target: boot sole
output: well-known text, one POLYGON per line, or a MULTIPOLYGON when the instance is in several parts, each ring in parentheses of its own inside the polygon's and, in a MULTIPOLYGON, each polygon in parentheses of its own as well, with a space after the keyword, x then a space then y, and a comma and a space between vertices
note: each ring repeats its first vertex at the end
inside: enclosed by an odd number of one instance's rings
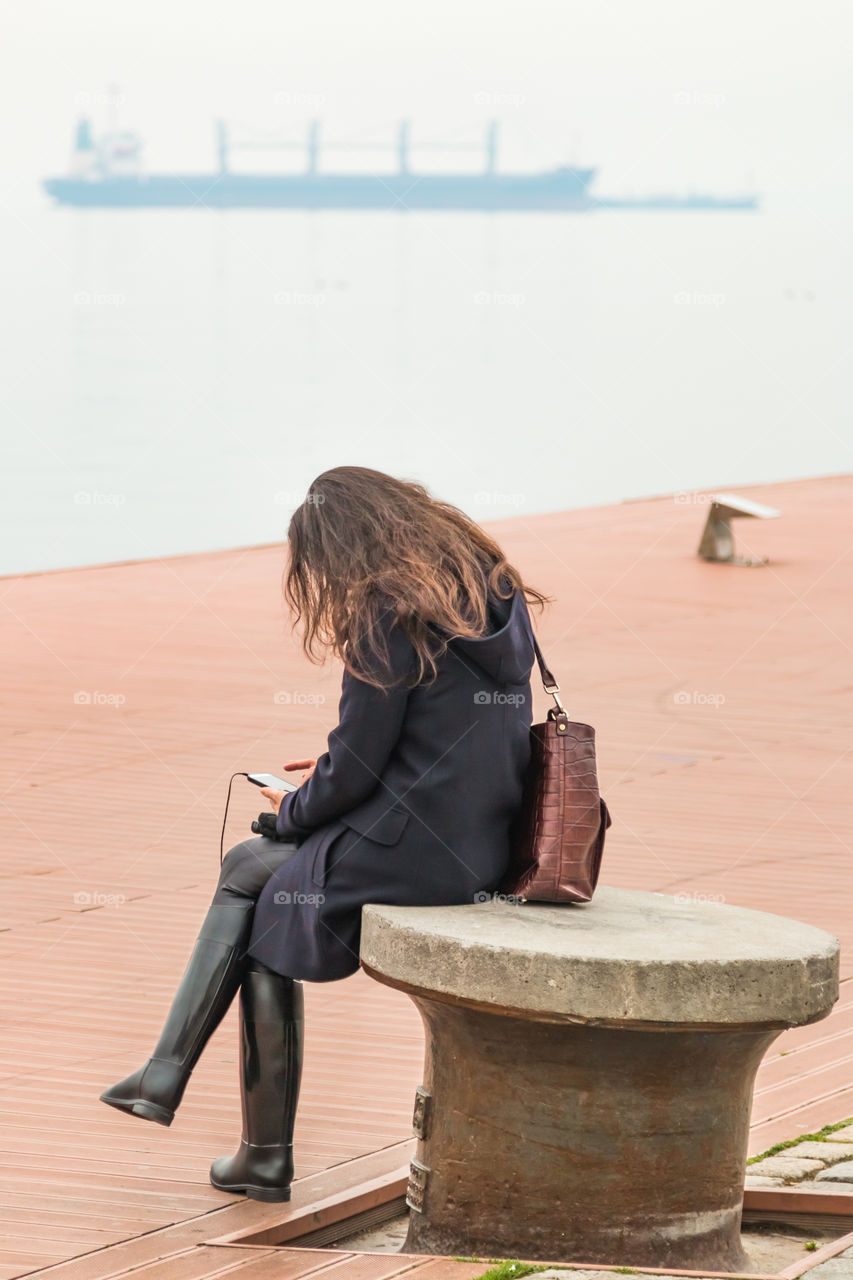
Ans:
POLYGON ((261 1188, 245 1184, 235 1185, 222 1185, 210 1178, 211 1185, 216 1189, 232 1194, 245 1193, 247 1198, 268 1203, 277 1203, 291 1201, 291 1187, 283 1188, 261 1188))
POLYGON ((126 1114, 133 1115, 168 1127, 172 1123, 175 1113, 155 1104, 140 1100, 132 1101, 125 1101, 112 1098, 105 1094, 101 1094, 99 1100, 126 1114))

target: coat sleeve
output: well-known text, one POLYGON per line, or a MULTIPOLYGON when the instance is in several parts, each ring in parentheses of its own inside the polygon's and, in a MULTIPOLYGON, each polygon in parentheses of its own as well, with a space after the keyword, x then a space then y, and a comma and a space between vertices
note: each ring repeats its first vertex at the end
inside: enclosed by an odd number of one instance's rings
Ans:
POLYGON ((286 838, 300 837, 348 812, 370 796, 379 784, 383 770, 401 733, 410 691, 402 682, 411 677, 416 659, 415 651, 402 628, 393 624, 386 630, 392 677, 401 683, 385 692, 344 670, 338 713, 340 724, 329 734, 327 751, 318 758, 313 774, 293 792, 286 795, 280 806, 276 827, 278 834, 286 838))

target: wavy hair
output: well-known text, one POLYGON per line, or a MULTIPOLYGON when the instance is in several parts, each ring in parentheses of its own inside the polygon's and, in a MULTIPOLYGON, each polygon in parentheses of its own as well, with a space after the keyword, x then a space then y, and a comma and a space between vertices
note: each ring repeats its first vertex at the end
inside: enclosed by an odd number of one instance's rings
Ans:
POLYGON ((302 646, 310 661, 320 664, 331 650, 351 673, 385 691, 394 685, 386 633, 381 624, 391 614, 410 640, 418 659, 413 685, 435 679, 438 659, 453 637, 479 638, 488 632, 488 592, 507 600, 517 588, 541 610, 552 599, 524 583, 518 570, 508 562, 498 544, 456 506, 434 499, 423 485, 360 466, 339 466, 323 473, 311 483, 305 500, 293 514, 288 527, 289 560, 283 592, 293 614, 293 628, 303 622, 302 646))

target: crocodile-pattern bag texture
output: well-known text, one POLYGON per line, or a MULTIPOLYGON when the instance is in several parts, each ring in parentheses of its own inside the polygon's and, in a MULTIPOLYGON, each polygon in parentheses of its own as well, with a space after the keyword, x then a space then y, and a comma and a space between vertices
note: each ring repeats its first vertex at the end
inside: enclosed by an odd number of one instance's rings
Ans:
POLYGON ((598 790, 594 729, 590 725, 571 721, 556 694, 559 688, 534 642, 545 689, 554 696, 557 706, 549 710, 546 721, 531 725, 531 754, 521 812, 515 829, 511 860, 498 892, 527 900, 557 903, 590 902, 599 877, 606 831, 611 824, 610 813, 598 790))

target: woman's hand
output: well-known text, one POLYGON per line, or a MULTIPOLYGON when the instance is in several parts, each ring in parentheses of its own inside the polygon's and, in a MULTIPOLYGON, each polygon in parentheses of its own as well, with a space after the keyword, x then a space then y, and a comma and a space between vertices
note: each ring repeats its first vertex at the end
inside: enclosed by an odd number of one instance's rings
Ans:
MULTIPOLYGON (((298 769, 304 770, 300 779, 300 784, 307 780, 313 772, 317 762, 313 758, 289 761, 283 766, 285 771, 294 771, 298 769)), ((269 800, 274 811, 277 816, 282 801, 287 793, 269 788, 260 788, 261 793, 269 800)))
POLYGON ((300 783, 305 781, 313 774, 317 761, 309 758, 309 759, 294 760, 287 763, 283 766, 285 771, 294 771, 298 769, 303 769, 304 771, 301 776, 300 783))
POLYGON ((270 802, 272 808, 277 816, 282 802, 286 793, 265 787, 260 789, 262 795, 266 797, 270 802))

